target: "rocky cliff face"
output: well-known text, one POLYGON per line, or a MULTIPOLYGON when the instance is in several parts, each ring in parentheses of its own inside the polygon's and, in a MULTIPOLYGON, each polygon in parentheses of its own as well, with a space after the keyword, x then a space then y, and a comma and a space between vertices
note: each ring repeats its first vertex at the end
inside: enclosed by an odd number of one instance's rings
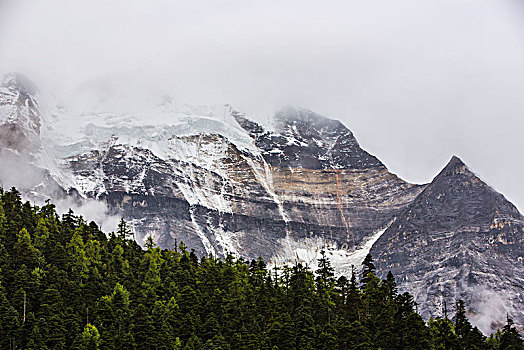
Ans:
POLYGON ((38 101, 38 91, 35 85, 28 79, 22 75, 13 73, 0 76, 0 184, 4 187, 16 186, 25 190, 24 192, 33 198, 44 196, 62 197, 66 194, 63 188, 56 183, 47 167, 38 165, 42 149, 40 133, 42 118, 38 101))
POLYGON ((287 110, 278 114, 279 129, 270 132, 228 107, 229 122, 237 122, 253 139, 253 147, 247 148, 237 145, 224 136, 210 133, 201 133, 186 136, 165 134, 169 151, 162 155, 148 148, 122 142, 116 134, 100 149, 65 158, 62 165, 75 176, 75 188, 87 196, 104 199, 114 208, 121 211, 134 227, 139 241, 143 241, 146 235, 152 233, 160 246, 169 247, 182 240, 200 253, 223 254, 228 251, 252 258, 260 256, 270 260, 292 241, 320 238, 334 245, 351 251, 378 230, 382 228, 423 189, 407 183, 387 171, 383 164, 360 148, 350 131, 340 123, 304 110, 287 110), (341 143, 348 146, 341 151, 341 143))
MULTIPOLYGON (((151 234, 159 246, 169 248, 181 240, 201 254, 223 255, 228 252, 254 258, 259 256, 277 261, 309 259, 312 253, 315 257, 319 244, 328 245, 336 252, 351 252, 371 239, 410 203, 423 187, 409 184, 390 173, 379 160, 362 149, 351 132, 341 123, 303 109, 286 108, 274 115, 274 127, 270 131, 228 106, 202 107, 184 106, 176 111, 165 106, 138 113, 108 113, 88 110, 77 116, 62 108, 49 109, 49 116, 41 117, 35 92, 25 78, 4 79, 5 106, 18 105, 16 112, 12 108, 3 115, 34 144, 30 165, 51 176, 51 182, 59 184, 63 191, 106 202, 112 212, 123 216, 133 227, 138 243, 151 234), (304 256, 291 252, 297 244, 313 250, 304 256)), ((40 192, 33 184, 27 190, 33 193, 40 192)), ((53 195, 48 189, 44 195, 53 195)))
POLYGON ((423 306, 424 316, 440 315, 445 300, 451 306, 456 298, 463 298, 471 307, 472 317, 487 331, 500 312, 504 315, 506 310, 521 323, 523 274, 523 218, 513 205, 475 176, 458 158, 454 158, 430 185, 409 184, 391 173, 378 159, 361 148, 351 131, 341 123, 301 108, 287 108, 275 113, 271 127, 264 127, 228 105, 209 107, 184 106, 176 109, 164 102, 153 108, 135 112, 104 112, 96 108, 86 109, 80 114, 52 104, 41 112, 36 91, 32 84, 19 75, 9 75, 0 81, 0 161, 0 179, 5 187, 16 185, 29 198, 57 198, 69 196, 80 202, 94 200, 106 204, 110 213, 122 216, 129 222, 140 244, 151 234, 158 246, 169 248, 182 241, 199 254, 223 255, 229 252, 249 259, 261 256, 273 263, 301 262, 315 266, 321 249, 325 249, 337 270, 342 273, 359 264, 370 249, 376 258, 379 272, 393 271, 403 289, 411 291, 423 306))
POLYGON ((0 144, 5 148, 9 148, 20 152, 29 151, 33 151, 40 146, 39 132, 40 130, 40 113, 38 104, 34 96, 38 93, 33 83, 23 76, 19 74, 7 74, 0 77, 0 144))
POLYGON ((377 241, 371 250, 379 270, 385 274, 389 269, 400 278, 400 288, 412 292, 422 309, 422 314, 427 317, 444 313, 445 302, 451 314, 455 300, 464 299, 470 310, 470 318, 485 330, 490 330, 494 321, 505 322, 506 311, 523 325, 522 305, 524 296, 524 244, 524 218, 513 205, 500 194, 483 182, 457 157, 453 157, 443 170, 405 210, 377 241))

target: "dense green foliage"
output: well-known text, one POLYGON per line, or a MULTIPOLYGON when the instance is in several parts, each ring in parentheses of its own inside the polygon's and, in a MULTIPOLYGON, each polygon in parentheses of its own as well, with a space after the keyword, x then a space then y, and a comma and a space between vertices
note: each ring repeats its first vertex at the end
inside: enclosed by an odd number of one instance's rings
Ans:
POLYGON ((200 259, 181 244, 176 250, 160 250, 150 241, 145 251, 132 240, 126 223, 122 220, 117 232, 106 236, 93 222, 89 223, 70 212, 59 218, 52 204, 39 207, 21 201, 19 193, 14 189, 8 192, 0 191, 0 349, 313 349, 522 349, 522 340, 509 319, 506 328, 487 339, 466 319, 463 302, 458 302, 455 321, 439 318, 426 323, 416 312, 416 305, 411 294, 398 294, 394 277, 390 274, 383 280, 377 277, 371 256, 365 259, 363 272, 357 276, 335 278, 333 269, 323 253, 315 273, 300 264, 269 271, 262 259, 248 262, 228 256, 222 259, 204 257, 200 259))

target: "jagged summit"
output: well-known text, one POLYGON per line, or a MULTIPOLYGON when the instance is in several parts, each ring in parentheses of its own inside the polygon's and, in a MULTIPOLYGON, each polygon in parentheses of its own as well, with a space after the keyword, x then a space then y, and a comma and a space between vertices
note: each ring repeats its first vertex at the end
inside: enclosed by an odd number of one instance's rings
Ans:
POLYGON ((453 155, 448 163, 445 168, 446 168, 450 166, 455 167, 459 166, 463 166, 467 165, 456 155, 453 155))
MULTIPOLYGON (((454 232, 458 230, 474 230, 479 238, 485 233, 491 232, 493 222, 501 220, 510 220, 518 229, 508 231, 509 239, 504 245, 511 245, 518 242, 523 231, 524 217, 512 203, 473 173, 460 158, 453 156, 446 166, 396 220, 381 238, 382 242, 400 234, 405 238, 409 238, 408 232, 419 238, 422 234, 440 234, 444 232, 454 232)), ((524 256, 524 247, 516 245, 515 257, 524 256)))
POLYGON ((278 124, 281 126, 300 123, 301 124, 309 124, 318 128, 341 129, 349 131, 340 121, 326 117, 308 109, 294 106, 287 106, 275 112, 274 117, 278 124))
POLYGON ((469 169, 467 165, 457 156, 453 155, 447 164, 441 171, 442 172, 438 173, 446 176, 469 172, 472 175, 474 175, 469 169))
POLYGON ((277 111, 274 115, 276 131, 282 133, 290 133, 290 131, 300 131, 305 137, 322 138, 333 136, 342 136, 349 137, 354 139, 353 133, 340 121, 326 117, 310 110, 304 108, 287 106, 277 111))
POLYGON ((442 197, 446 195, 456 197, 454 203, 442 202, 447 205, 452 204, 457 205, 458 201, 465 208, 475 208, 480 212, 484 213, 490 210, 489 208, 504 208, 505 211, 510 211, 517 216, 520 214, 514 205, 505 198, 502 194, 498 192, 479 178, 459 157, 453 156, 447 164, 428 186, 420 197, 436 195, 442 197), (475 198, 481 198, 484 200, 476 202, 475 198))
POLYGON ((258 124, 249 120, 242 115, 235 116, 237 121, 251 136, 255 140, 255 144, 260 148, 269 164, 282 167, 316 169, 359 169, 386 168, 379 160, 362 149, 351 131, 339 121, 325 117, 307 109, 294 107, 286 107, 274 113, 275 131, 266 130, 258 124))

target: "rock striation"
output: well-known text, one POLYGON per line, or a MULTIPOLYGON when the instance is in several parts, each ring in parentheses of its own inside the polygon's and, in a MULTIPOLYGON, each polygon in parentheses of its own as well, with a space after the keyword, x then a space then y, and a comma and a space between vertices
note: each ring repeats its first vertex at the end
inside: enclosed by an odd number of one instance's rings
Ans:
POLYGON ((270 132, 231 109, 227 111, 253 139, 255 150, 242 149, 222 135, 201 133, 188 136, 169 135, 168 144, 176 150, 163 158, 148 149, 121 143, 117 135, 101 149, 87 152, 64 159, 64 167, 74 175, 78 191, 90 197, 103 199, 130 220, 134 227, 140 242, 151 232, 161 247, 171 247, 182 240, 201 254, 207 253, 222 255, 228 251, 252 258, 262 256, 269 260, 291 240, 296 241, 307 238, 320 237, 339 247, 352 250, 389 222, 422 190, 421 186, 409 184, 390 173, 381 162, 361 149, 351 132, 339 122, 325 118, 306 110, 287 109, 276 114, 280 128, 270 132), (175 152, 181 149, 191 149, 192 157, 182 157, 175 152))

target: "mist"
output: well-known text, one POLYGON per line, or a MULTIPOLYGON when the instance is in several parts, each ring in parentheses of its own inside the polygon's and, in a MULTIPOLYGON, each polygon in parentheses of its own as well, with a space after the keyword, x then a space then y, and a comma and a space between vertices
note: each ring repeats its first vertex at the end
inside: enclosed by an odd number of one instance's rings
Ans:
POLYGON ((54 198, 51 202, 55 205, 57 213, 61 214, 65 214, 71 209, 75 214, 83 217, 88 222, 94 221, 103 233, 116 232, 121 218, 119 215, 112 213, 106 203, 95 199, 90 199, 74 200, 70 198, 64 198, 56 200, 54 198))
POLYGON ((44 91, 52 92, 58 99, 78 106, 102 104, 106 106, 153 103, 159 96, 170 95, 176 104, 230 104, 256 119, 262 119, 284 104, 298 105, 344 122, 354 133, 364 148, 379 157, 392 171, 408 181, 420 183, 430 182, 454 153, 459 156, 480 176, 524 211, 523 160, 524 68, 524 6, 521 0, 419 0, 246 2, 242 1, 198 1, 79 0, 72 2, 53 0, 7 0, 0 3, 0 72, 17 71, 29 76, 44 91))
POLYGON ((473 325, 477 327, 486 335, 493 333, 498 328, 502 328, 506 322, 506 318, 510 311, 516 314, 516 310, 508 310, 509 298, 485 287, 474 286, 474 290, 480 296, 480 300, 476 302, 474 306, 477 311, 476 313, 469 313, 468 317, 473 325))
POLYGON ((50 199, 58 214, 65 214, 71 209, 77 215, 81 216, 88 222, 93 221, 98 225, 100 229, 107 233, 116 231, 121 216, 111 210, 107 204, 103 201, 94 199, 66 196, 63 190, 55 182, 50 180, 49 175, 46 171, 39 169, 30 163, 28 159, 31 156, 24 156, 19 153, 0 148, 0 187, 7 191, 14 186, 21 194, 22 200, 29 201, 33 204, 40 206, 45 205, 46 200, 50 199))

